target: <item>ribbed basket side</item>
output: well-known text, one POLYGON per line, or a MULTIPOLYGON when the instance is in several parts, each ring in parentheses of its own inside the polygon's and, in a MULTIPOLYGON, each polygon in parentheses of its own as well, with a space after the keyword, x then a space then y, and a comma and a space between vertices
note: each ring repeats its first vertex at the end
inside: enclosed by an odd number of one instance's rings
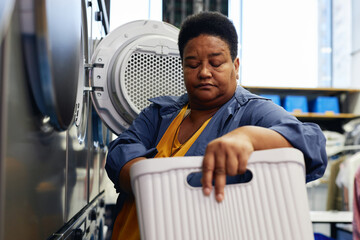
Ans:
POLYGON ((135 181, 135 192, 142 239, 152 239, 156 240, 167 239, 192 239, 196 240, 203 239, 214 239, 259 240, 268 239, 280 240, 313 239, 303 168, 300 164, 290 162, 273 164, 263 163, 249 164, 248 168, 253 172, 253 178, 249 183, 241 184, 227 185, 225 189, 225 200, 221 203, 216 203, 213 191, 210 197, 204 197, 201 188, 193 188, 187 184, 186 177, 191 172, 199 171, 199 169, 180 169, 159 173, 141 175, 135 181))

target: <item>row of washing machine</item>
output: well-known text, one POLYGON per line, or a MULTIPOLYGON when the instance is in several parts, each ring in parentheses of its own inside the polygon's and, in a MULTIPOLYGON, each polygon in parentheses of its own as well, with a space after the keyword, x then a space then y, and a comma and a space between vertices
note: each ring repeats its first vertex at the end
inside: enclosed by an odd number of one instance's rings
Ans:
POLYGON ((90 92, 85 90, 88 85, 86 77, 87 71, 86 66, 96 45, 107 33, 108 27, 104 1, 40 0, 5 0, 0 3, 0 98, 0 134, 1 138, 0 151, 0 239, 103 239, 103 230, 105 210, 104 191, 103 183, 106 176, 104 169, 107 146, 111 138, 111 132, 97 114, 91 101, 90 92))
POLYGON ((181 63, 177 46, 178 29, 167 23, 149 20, 141 20, 130 22, 109 32, 109 11, 110 1, 98 0, 2 0, 0 6, 0 165, 0 240, 25 239, 103 239, 104 216, 106 203, 104 199, 106 173, 104 169, 108 145, 115 133, 119 134, 127 128, 144 107, 149 105, 148 99, 161 95, 180 95, 185 92, 181 63))

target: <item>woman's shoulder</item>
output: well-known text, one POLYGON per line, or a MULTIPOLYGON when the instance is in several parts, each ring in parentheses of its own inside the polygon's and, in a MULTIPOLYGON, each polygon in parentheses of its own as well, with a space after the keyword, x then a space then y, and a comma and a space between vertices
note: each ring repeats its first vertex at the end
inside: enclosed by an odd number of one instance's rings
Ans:
POLYGON ((245 89, 241 86, 239 85, 236 90, 235 93, 235 99, 241 104, 239 105, 243 105, 247 103, 251 100, 262 100, 260 101, 266 100, 270 100, 266 98, 252 93, 249 91, 245 89))
POLYGON ((186 103, 187 101, 187 96, 185 93, 184 95, 178 96, 160 96, 149 99, 149 101, 155 104, 162 106, 167 106, 177 104, 185 100, 184 98, 186 97, 186 103))
POLYGON ((158 108, 160 109, 160 113, 165 113, 171 111, 175 111, 182 108, 184 105, 188 103, 188 98, 187 94, 183 94, 185 95, 177 96, 161 96, 149 99, 149 100, 152 104, 152 107, 158 108))

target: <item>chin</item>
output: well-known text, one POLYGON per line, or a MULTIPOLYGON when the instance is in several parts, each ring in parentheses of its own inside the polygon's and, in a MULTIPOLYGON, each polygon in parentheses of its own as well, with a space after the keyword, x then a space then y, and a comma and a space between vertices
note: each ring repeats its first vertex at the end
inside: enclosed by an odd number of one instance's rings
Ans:
POLYGON ((211 94, 212 95, 208 94, 203 94, 201 95, 197 95, 196 97, 197 101, 206 102, 210 102, 214 101, 217 97, 211 94))
POLYGON ((211 108, 219 105, 220 99, 216 98, 217 97, 212 97, 208 96, 208 97, 203 96, 201 97, 197 97, 193 98, 191 102, 192 102, 199 106, 199 107, 206 108, 211 108))

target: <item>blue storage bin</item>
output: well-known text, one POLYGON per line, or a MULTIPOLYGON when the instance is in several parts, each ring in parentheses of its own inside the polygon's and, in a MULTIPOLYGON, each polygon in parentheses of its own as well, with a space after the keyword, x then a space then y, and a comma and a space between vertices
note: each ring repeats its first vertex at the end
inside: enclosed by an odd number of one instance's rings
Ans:
POLYGON ((325 96, 320 96, 310 102, 310 108, 312 112, 319 113, 330 113, 339 114, 339 102, 337 97, 325 96))
POLYGON ((314 240, 336 240, 332 238, 324 235, 320 233, 314 233, 314 240))
POLYGON ((281 106, 281 103, 280 96, 278 95, 264 94, 259 95, 265 98, 270 99, 276 104, 280 106, 281 106))
POLYGON ((289 95, 284 98, 284 102, 283 105, 284 109, 288 111, 289 112, 295 112, 308 113, 308 108, 307 97, 305 96, 295 96, 289 95))

